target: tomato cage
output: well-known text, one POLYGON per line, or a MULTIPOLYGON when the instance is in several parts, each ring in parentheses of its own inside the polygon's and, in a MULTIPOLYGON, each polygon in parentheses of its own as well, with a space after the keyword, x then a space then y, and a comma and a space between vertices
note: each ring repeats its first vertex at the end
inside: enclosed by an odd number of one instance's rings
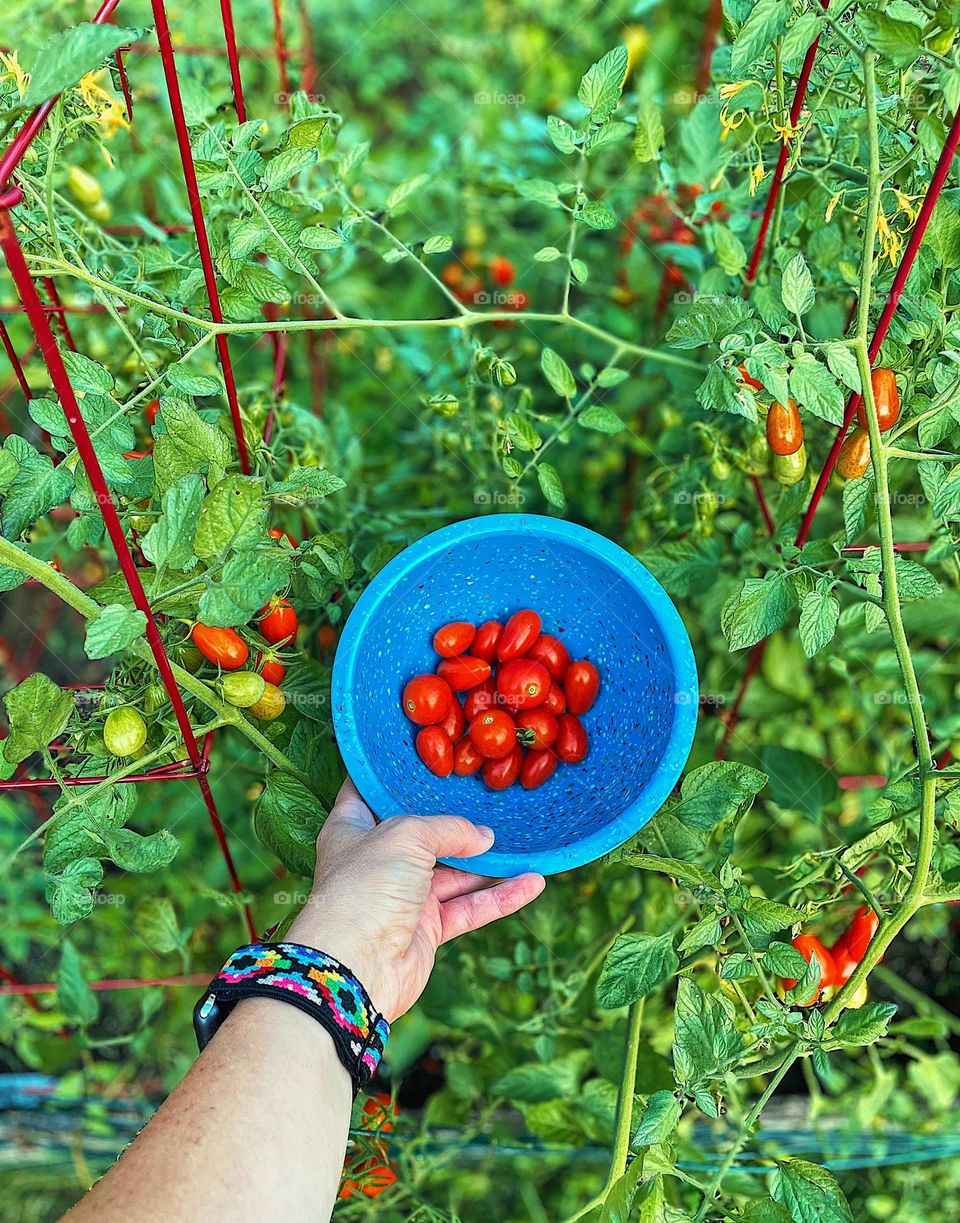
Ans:
MULTIPOLYGON (((28 402, 36 396, 25 370, 32 357, 41 357, 61 406, 82 468, 90 482, 111 545, 134 607, 146 617, 145 636, 174 714, 183 745, 184 758, 140 770, 120 770, 114 780, 125 784, 196 781, 235 896, 244 892, 210 784, 212 733, 197 741, 138 569, 136 540, 127 537, 83 417, 62 350, 77 351, 70 323, 71 316, 125 311, 125 305, 64 301, 52 277, 32 277, 15 227, 16 207, 24 200, 15 173, 57 103, 57 95, 42 103, 26 117, 0 157, 0 246, 20 302, 0 304, 0 341, 13 370, 13 382, 0 390, 0 428, 4 436, 12 432, 4 400, 17 389, 28 402), (33 334, 28 347, 19 354, 4 319, 24 314, 33 334)), ((232 0, 219 2, 223 44, 174 46, 165 3, 151 0, 155 37, 120 47, 112 54, 112 70, 132 132, 136 113, 129 69, 135 57, 159 55, 168 98, 191 224, 164 224, 149 214, 150 224, 165 234, 192 234, 203 275, 209 319, 222 324, 224 317, 182 97, 178 57, 206 57, 226 61, 237 121, 247 120, 242 65, 244 58, 275 64, 278 103, 290 107, 292 70, 299 59, 298 90, 311 94, 318 75, 312 52, 312 33, 306 0, 298 0, 299 49, 291 49, 286 42, 281 0, 272 0, 272 40, 265 46, 238 45, 232 0)), ((240 470, 248 475, 251 463, 227 335, 218 332, 215 342, 240 470)), ((276 306, 266 305, 263 334, 272 344, 274 406, 283 392, 286 367, 286 335, 278 323, 276 306)), ((35 799, 35 792, 61 785, 55 776, 30 776, 30 760, 0 783, 0 792, 13 791, 35 799)), ((47 612, 36 626, 31 656, 11 665, 11 673, 20 679, 36 665, 53 624, 47 612)), ((96 26, 110 25, 121 0, 104 0, 91 19, 96 26)), ((61 779, 67 786, 91 786, 105 780, 102 774, 61 779)), ((4 968, 0 975, 34 1006, 37 999, 4 968)), ((107 232, 136 236, 145 232, 141 225, 103 225, 107 232)), ((245 925, 250 938, 258 937, 249 905, 242 903, 245 925)), ((91 697, 103 686, 86 684, 74 686, 91 697)), ((273 422, 272 407, 263 430, 267 442, 273 422)), ((63 743, 51 745, 55 755, 69 751, 63 743)))

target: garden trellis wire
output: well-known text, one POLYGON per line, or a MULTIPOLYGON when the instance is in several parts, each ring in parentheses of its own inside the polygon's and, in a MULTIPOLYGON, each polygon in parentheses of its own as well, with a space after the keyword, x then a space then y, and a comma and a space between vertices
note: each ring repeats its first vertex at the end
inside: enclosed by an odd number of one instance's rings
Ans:
MULTIPOLYGON (((145 635, 172 706, 188 759, 123 778, 128 782, 196 779, 235 895, 244 892, 210 784, 210 735, 197 741, 127 540, 51 325, 56 317, 67 348, 75 349, 66 315, 74 308, 65 306, 52 279, 42 279, 49 302, 44 303, 27 265, 13 221, 12 211, 24 198, 13 177, 23 157, 46 122, 58 99, 54 96, 30 113, 0 159, 0 247, 62 408, 84 470, 94 492, 112 546, 135 607, 146 616, 145 635)), ((164 0, 151 0, 158 47, 172 114, 193 226, 168 226, 168 231, 194 232, 203 271, 210 315, 215 324, 224 322, 180 89, 176 60, 164 0)), ((248 474, 250 463, 227 337, 219 331, 215 337, 241 470, 248 474)), ((246 111, 231 0, 221 0, 220 7, 224 38, 223 54, 228 58, 236 115, 242 123, 246 111)), ((289 104, 288 60, 292 54, 285 45, 280 1, 273 0, 274 53, 277 60, 282 100, 289 104)), ((283 382, 286 345, 281 325, 268 316, 264 330, 272 329, 274 341, 274 391, 279 394, 283 382)), ((305 6, 300 6, 303 40, 301 85, 310 87, 317 76, 310 47, 309 21, 305 6)), ((0 319, 0 337, 25 398, 32 399, 32 391, 5 324, 0 319)), ((115 52, 116 70, 128 117, 132 119, 134 107, 122 54, 128 47, 115 52)), ((0 790, 32 790, 57 783, 53 778, 14 778, 0 781, 0 790)), ((110 22, 121 0, 104 0, 91 21, 101 26, 110 22)), ((258 937, 249 904, 241 905, 249 937, 258 937)), ((103 777, 71 779, 72 784, 96 784, 103 777)), ((29 988, 18 991, 31 1006, 37 1003, 29 988)), ((5 968, 1 975, 12 987, 21 985, 5 968)), ((207 48, 189 48, 194 53, 206 53, 207 48)))

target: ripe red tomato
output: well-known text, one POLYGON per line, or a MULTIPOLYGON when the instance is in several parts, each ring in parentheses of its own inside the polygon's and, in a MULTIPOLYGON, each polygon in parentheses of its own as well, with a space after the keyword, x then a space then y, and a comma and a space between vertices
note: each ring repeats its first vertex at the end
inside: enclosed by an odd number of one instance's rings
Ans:
POLYGON ((480 753, 488 759, 497 759, 508 755, 517 745, 516 726, 509 714, 499 709, 490 709, 480 714, 469 723, 469 736, 480 753))
POLYGON ((474 687, 491 676, 491 667, 488 662, 470 655, 462 655, 455 658, 445 658, 438 664, 437 674, 445 680, 454 692, 464 691, 474 687))
POLYGON ((461 264, 451 261, 443 266, 440 274, 444 284, 451 289, 456 289, 462 284, 464 276, 464 268, 461 264))
POLYGON ((845 933, 828 949, 834 961, 836 981, 837 986, 845 984, 857 966, 858 962, 850 952, 845 933))
POLYGON ((126 459, 140 459, 149 457, 150 451, 148 450, 132 450, 125 453, 123 457, 126 459))
POLYGON ((277 658, 258 653, 256 664, 257 669, 267 683, 279 686, 285 675, 285 665, 277 658))
POLYGON ((595 702, 599 690, 600 678, 597 668, 589 661, 584 660, 571 663, 567 670, 564 682, 567 709, 570 714, 580 715, 588 711, 595 702))
POLYGON ((399 1113, 398 1105, 387 1093, 381 1092, 366 1097, 363 1106, 360 1124, 362 1129, 373 1129, 380 1133, 390 1133, 393 1129, 393 1119, 397 1118, 399 1113))
POLYGON ((423 674, 410 680, 403 690, 402 703, 404 711, 409 719, 418 725, 425 726, 438 723, 444 719, 454 698, 449 685, 439 675, 423 674))
POLYGON ((436 652, 444 657, 449 658, 465 653, 471 646, 477 634, 476 628, 472 623, 460 621, 446 624, 436 631, 433 638, 433 646, 436 652))
POLYGON ((562 713, 558 719, 558 734, 553 746, 553 751, 561 761, 568 763, 578 763, 584 759, 588 752, 588 738, 582 725, 575 715, 568 713, 562 713))
POLYGON ((740 364, 737 368, 741 379, 747 386, 756 391, 761 391, 764 389, 763 384, 749 374, 744 364, 740 364))
POLYGON ((473 742, 469 737, 464 737, 453 748, 454 759, 453 770, 457 776, 467 776, 472 775, 479 771, 486 759, 478 750, 473 742))
POLYGON ((338 1194, 338 1200, 348 1200, 358 1192, 370 1198, 375 1198, 398 1180, 397 1172, 391 1163, 378 1163, 375 1159, 370 1158, 351 1165, 349 1170, 353 1176, 363 1176, 362 1184, 354 1179, 344 1179, 338 1194))
POLYGON ((776 455, 792 455, 800 449, 804 439, 802 423, 795 400, 790 399, 785 407, 776 400, 771 404, 766 421, 766 435, 771 451, 776 455))
POLYGON ((515 745, 509 753, 503 757, 487 760, 483 767, 482 774, 483 780, 490 789, 497 791, 507 789, 518 779, 523 763, 523 751, 519 745, 515 745))
POLYGON ((864 430, 854 428, 844 441, 841 447, 836 464, 836 472, 845 479, 854 479, 862 477, 865 473, 870 462, 870 441, 868 433, 864 430))
POLYGON ((523 789, 534 789, 546 782, 556 769, 558 762, 557 756, 551 750, 532 750, 527 753, 522 765, 519 779, 523 789))
POLYGON ((154 425, 160 406, 158 399, 152 399, 145 405, 144 414, 146 419, 150 426, 154 425))
POLYGON ((512 710, 530 709, 543 703, 551 684, 550 676, 543 664, 524 658, 517 658, 504 663, 499 667, 496 677, 496 685, 503 704, 512 710))
POLYGON ((296 634, 298 626, 296 613, 291 604, 286 599, 274 598, 261 612, 258 627, 264 638, 272 644, 288 643, 292 641, 296 634))
POLYGON ((497 656, 497 650, 504 626, 498 621, 490 620, 480 626, 472 646, 472 654, 492 664, 497 656))
POLYGON ((846 933, 842 936, 845 944, 850 954, 858 964, 862 959, 879 926, 879 918, 873 909, 866 904, 858 909, 846 933))
POLYGON ((452 742, 456 742, 462 737, 466 729, 466 720, 463 708, 459 700, 454 695, 447 714, 438 724, 452 742))
MULTIPOLYGON (((899 396, 894 371, 884 368, 877 368, 872 371, 871 380, 879 427, 881 432, 888 430, 894 426, 899 416, 900 408, 899 396)), ((863 428, 867 428, 866 406, 861 398, 857 411, 857 420, 863 428)))
POLYGON ((431 772, 440 777, 448 777, 453 769, 453 746, 450 738, 440 724, 427 726, 420 730, 416 737, 416 750, 421 759, 431 772))
POLYGON ((292 548, 296 549, 298 545, 297 540, 289 533, 275 527, 270 529, 268 533, 270 537, 278 541, 286 539, 292 548))
POLYGON ((559 683, 563 682, 566 669, 571 661, 569 652, 564 645, 557 637, 542 633, 535 641, 527 652, 527 657, 542 664, 546 669, 552 680, 559 683))
POLYGON ((540 635, 541 623, 539 615, 534 611, 527 609, 513 614, 506 623, 498 646, 497 655, 501 663, 523 656, 540 635))
POLYGON ((516 274, 514 264, 508 259, 499 255, 491 258, 489 268, 492 281, 497 287, 506 287, 513 283, 516 274))
POLYGON ((516 723, 519 730, 529 732, 534 736, 531 740, 528 735, 521 735, 521 742, 527 747, 533 749, 545 749, 551 747, 558 735, 559 727, 557 718, 541 706, 537 708, 525 710, 517 714, 516 723))
POLYGON ((336 629, 332 625, 326 624, 320 626, 317 632, 317 641, 318 647, 322 652, 331 649, 336 642, 338 634, 336 629))
POLYGON ((543 708, 557 717, 561 714, 565 712, 567 703, 565 694, 563 689, 557 682, 552 682, 543 704, 543 708))
POLYGON ((239 670, 246 664, 249 654, 248 646, 233 628, 210 627, 197 622, 190 633, 194 644, 206 658, 224 670, 239 670))
MULTIPOLYGON (((818 937, 807 934, 800 934, 793 939, 793 945, 801 954, 808 964, 815 958, 820 967, 820 981, 812 996, 799 1005, 810 1006, 818 1001, 823 989, 837 983, 836 965, 831 954, 818 937)), ((797 983, 797 979, 782 979, 782 984, 785 991, 792 989, 797 983)))
POLYGON ((464 714, 468 723, 481 712, 498 704, 495 679, 491 676, 480 684, 469 690, 464 701, 464 714))

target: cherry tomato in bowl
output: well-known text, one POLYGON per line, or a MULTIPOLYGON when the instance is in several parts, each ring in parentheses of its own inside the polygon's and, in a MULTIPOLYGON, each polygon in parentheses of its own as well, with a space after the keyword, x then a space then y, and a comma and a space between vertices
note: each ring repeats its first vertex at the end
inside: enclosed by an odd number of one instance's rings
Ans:
POLYGON ((501 664, 496 675, 496 689, 502 703, 506 708, 514 711, 534 708, 544 702, 551 685, 551 679, 545 667, 540 663, 524 658, 516 658, 501 664))

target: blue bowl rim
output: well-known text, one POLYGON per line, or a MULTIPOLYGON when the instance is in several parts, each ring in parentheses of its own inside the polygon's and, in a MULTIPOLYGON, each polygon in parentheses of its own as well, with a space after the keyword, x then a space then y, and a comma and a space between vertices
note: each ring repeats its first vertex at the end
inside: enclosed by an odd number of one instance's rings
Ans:
POLYGON ((348 616, 338 644, 332 675, 333 720, 337 743, 348 772, 364 800, 381 820, 407 813, 382 784, 360 747, 351 706, 352 680, 365 627, 390 589, 421 565, 460 542, 491 536, 531 532, 541 537, 574 546, 613 567, 640 594, 663 633, 674 671, 677 696, 686 695, 674 702, 673 726, 661 759, 639 797, 602 828, 568 846, 529 854, 492 851, 467 859, 442 859, 446 864, 493 877, 508 877, 532 870, 545 875, 571 869, 590 863, 624 843, 656 814, 675 786, 691 750, 698 716, 698 678, 693 650, 683 621, 665 590, 641 562, 614 542, 588 528, 560 519, 534 514, 490 514, 463 520, 432 531, 400 552, 373 577, 348 616))

